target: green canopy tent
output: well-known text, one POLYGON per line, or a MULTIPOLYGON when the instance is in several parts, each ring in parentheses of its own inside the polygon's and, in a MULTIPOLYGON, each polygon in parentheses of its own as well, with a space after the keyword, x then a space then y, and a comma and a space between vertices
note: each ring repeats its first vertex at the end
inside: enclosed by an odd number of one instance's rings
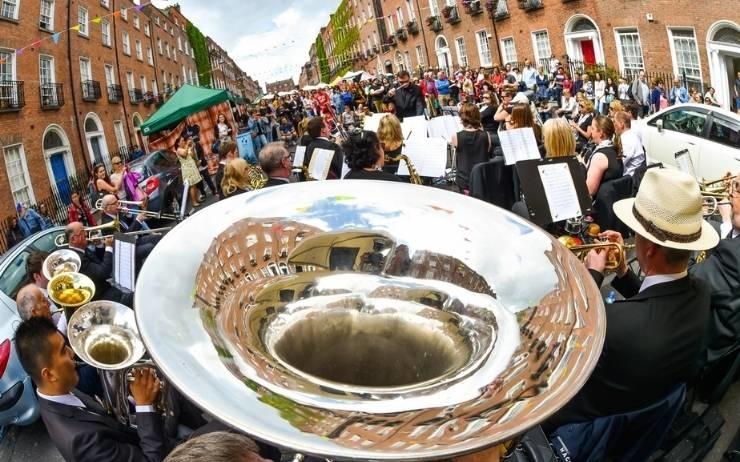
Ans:
POLYGON ((188 116, 192 114, 229 100, 229 93, 225 90, 215 90, 186 84, 176 91, 168 101, 145 121, 141 126, 142 133, 147 136, 162 130, 174 127, 181 121, 188 116))

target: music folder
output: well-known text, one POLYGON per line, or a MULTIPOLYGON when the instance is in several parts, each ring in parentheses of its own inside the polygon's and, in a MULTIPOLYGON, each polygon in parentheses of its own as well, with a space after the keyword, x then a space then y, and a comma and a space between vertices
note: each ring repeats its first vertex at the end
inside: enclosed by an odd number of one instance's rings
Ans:
POLYGON ((136 236, 118 233, 114 235, 114 267, 113 282, 115 287, 127 292, 133 292, 135 287, 136 249, 136 236))
POLYGON ((517 162, 515 166, 528 210, 530 221, 540 226, 544 226, 552 223, 582 216, 592 213, 592 200, 588 192, 584 171, 575 157, 560 157, 556 158, 525 160, 517 162))

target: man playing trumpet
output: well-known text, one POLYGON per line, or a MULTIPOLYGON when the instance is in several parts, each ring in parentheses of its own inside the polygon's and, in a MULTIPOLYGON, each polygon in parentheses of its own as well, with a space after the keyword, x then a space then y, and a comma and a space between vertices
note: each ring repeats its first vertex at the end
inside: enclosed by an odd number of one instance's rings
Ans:
MULTIPOLYGON (((120 231, 124 233, 145 231, 149 229, 146 225, 145 221, 147 216, 142 212, 132 219, 119 212, 119 200, 115 195, 110 194, 103 197, 102 202, 102 215, 101 220, 103 225, 118 220, 120 231)), ((140 269, 146 259, 161 238, 160 235, 151 234, 138 236, 136 244, 136 260, 137 270, 140 269)), ((103 231, 105 235, 113 235, 115 231, 112 229, 103 231)))

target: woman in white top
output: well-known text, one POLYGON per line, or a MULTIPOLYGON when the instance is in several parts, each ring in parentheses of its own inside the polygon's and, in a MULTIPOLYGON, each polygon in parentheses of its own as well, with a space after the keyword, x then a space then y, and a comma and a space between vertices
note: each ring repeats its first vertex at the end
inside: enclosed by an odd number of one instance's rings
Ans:
POLYGON ((601 115, 605 114, 604 104, 605 100, 606 81, 602 79, 600 74, 596 72, 595 77, 594 87, 595 105, 597 110, 601 115))
POLYGON ((618 90, 618 98, 623 101, 625 101, 629 99, 629 86, 625 79, 620 77, 619 81, 618 90))
POLYGON ((112 159, 113 170, 110 176, 111 183, 116 189, 115 194, 119 200, 126 200, 127 198, 126 192, 124 186, 123 178, 125 173, 125 169, 120 158, 117 156, 112 159))
POLYGON ((215 135, 217 139, 223 142, 224 141, 231 138, 233 130, 226 121, 226 117, 223 113, 219 113, 217 117, 217 122, 215 128, 215 135))
POLYGON ((577 103, 576 98, 572 96, 570 90, 565 89, 567 90, 563 90, 563 95, 561 99, 561 108, 556 111, 558 116, 563 116, 567 118, 573 118, 574 114, 577 110, 577 103))

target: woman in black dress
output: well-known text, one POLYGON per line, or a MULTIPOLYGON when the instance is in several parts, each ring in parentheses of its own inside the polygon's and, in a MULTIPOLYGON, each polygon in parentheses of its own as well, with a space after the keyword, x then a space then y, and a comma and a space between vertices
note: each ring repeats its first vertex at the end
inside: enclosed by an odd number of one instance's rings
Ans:
POLYGON ((586 181, 590 196, 595 198, 601 185, 605 182, 619 178, 623 175, 623 164, 621 158, 621 146, 620 137, 615 135, 615 129, 612 120, 605 116, 596 116, 593 120, 590 130, 592 139, 596 146, 593 152, 585 162, 586 168, 586 181))
POLYGON ((457 166, 456 183, 460 191, 467 194, 469 190, 470 173, 475 165, 481 163, 485 162, 491 159, 491 148, 492 144, 490 134, 483 130, 481 124, 481 116, 477 106, 469 103, 462 104, 459 114, 463 125, 463 130, 453 135, 451 142, 452 146, 456 148, 456 162, 457 166))
POLYGON ((342 146, 345 157, 345 161, 351 170, 343 177, 346 179, 380 180, 401 182, 402 180, 394 174, 383 171, 385 154, 381 146, 380 140, 374 132, 366 131, 355 131, 350 134, 348 139, 342 146))

